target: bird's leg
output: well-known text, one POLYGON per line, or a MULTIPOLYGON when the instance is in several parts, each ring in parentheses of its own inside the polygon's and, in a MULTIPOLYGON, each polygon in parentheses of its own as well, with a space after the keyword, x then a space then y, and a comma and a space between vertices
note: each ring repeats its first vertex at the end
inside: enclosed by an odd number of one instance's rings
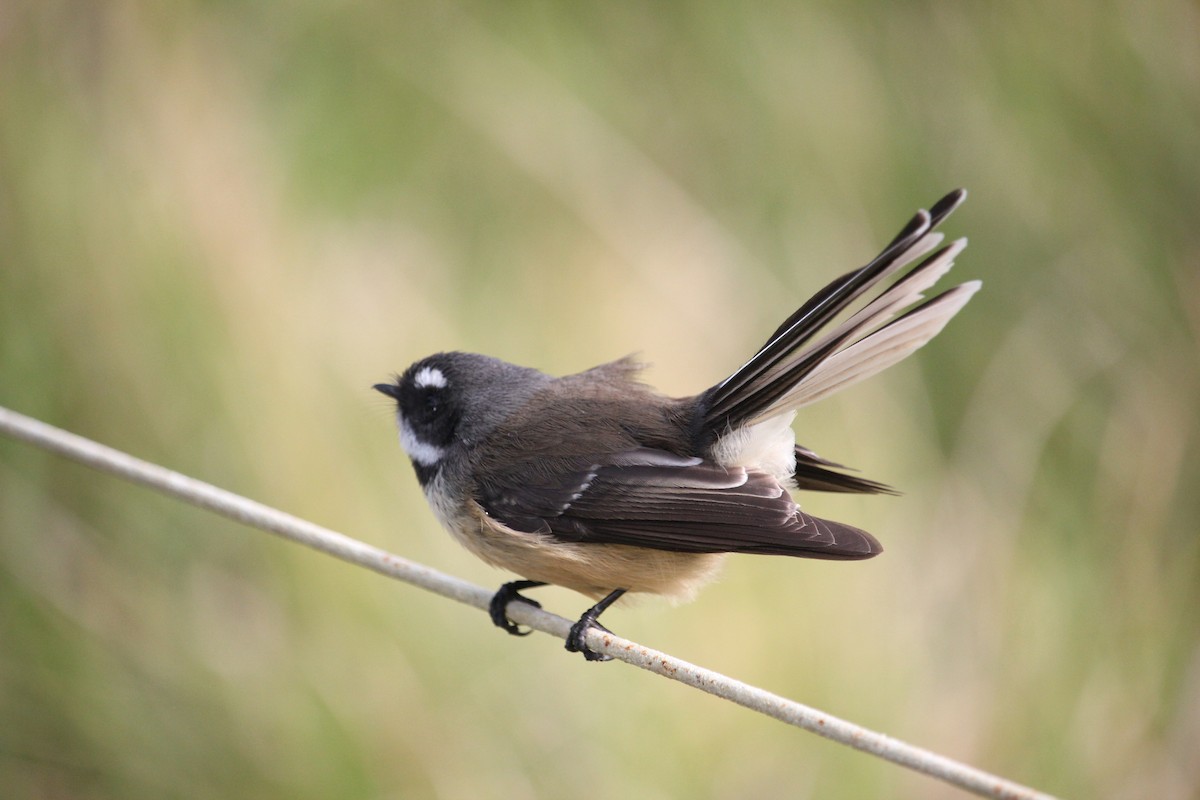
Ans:
POLYGON ((597 621, 599 615, 620 598, 627 591, 623 589, 616 589, 602 599, 582 615, 578 621, 572 626, 566 639, 565 648, 571 652, 581 652, 587 661, 604 661, 611 660, 610 656, 594 652, 586 646, 586 636, 588 628, 595 627, 605 632, 613 633, 597 621))
POLYGON ((544 586, 544 582, 529 580, 520 580, 503 584, 493 596, 489 604, 489 612, 491 619, 495 625, 507 631, 510 635, 523 636, 530 634, 532 630, 521 631, 516 624, 509 620, 506 613, 507 605, 514 600, 520 601, 541 609, 541 604, 520 594, 520 590, 544 586))

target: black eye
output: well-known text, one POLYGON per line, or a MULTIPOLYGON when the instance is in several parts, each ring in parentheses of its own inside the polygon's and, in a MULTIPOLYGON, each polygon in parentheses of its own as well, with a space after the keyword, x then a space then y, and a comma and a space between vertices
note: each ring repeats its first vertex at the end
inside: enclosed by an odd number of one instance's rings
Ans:
POLYGON ((439 396, 433 393, 431 393, 426 396, 425 403, 427 411, 431 413, 435 413, 441 408, 441 400, 439 396))

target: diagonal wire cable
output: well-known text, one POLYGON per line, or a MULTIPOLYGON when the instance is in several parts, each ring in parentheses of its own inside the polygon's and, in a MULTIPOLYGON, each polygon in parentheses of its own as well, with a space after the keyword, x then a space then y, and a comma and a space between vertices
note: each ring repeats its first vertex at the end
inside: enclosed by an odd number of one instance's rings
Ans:
MULTIPOLYGON (((486 610, 494 592, 252 500, 10 410, 0 406, 0 433, 240 522, 457 601, 486 610)), ((1049 795, 828 714, 808 706, 595 628, 589 630, 588 645, 595 651, 731 701, 768 716, 930 776, 983 797, 1011 800, 1054 800, 1049 795)), ((565 639, 572 621, 520 602, 510 603, 508 613, 513 622, 565 639)))

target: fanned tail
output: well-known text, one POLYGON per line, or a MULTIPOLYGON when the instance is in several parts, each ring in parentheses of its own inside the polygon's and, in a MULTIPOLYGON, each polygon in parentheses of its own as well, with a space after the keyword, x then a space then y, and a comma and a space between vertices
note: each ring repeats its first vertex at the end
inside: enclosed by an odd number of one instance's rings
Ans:
MULTIPOLYGON (((791 411, 870 376, 905 358, 935 336, 979 287, 979 282, 967 282, 925 301, 923 293, 951 268, 954 259, 966 245, 965 238, 941 247, 942 235, 933 231, 967 196, 961 188, 943 197, 928 211, 919 211, 880 254, 867 265, 833 280, 788 318, 749 361, 702 397, 697 439, 705 446, 729 432, 791 411), (913 268, 849 314, 839 325, 829 328, 859 298, 922 256, 927 256, 913 268)), ((828 462, 806 458, 798 451, 798 480, 808 479, 834 491, 887 491, 882 485, 827 470, 828 462)))

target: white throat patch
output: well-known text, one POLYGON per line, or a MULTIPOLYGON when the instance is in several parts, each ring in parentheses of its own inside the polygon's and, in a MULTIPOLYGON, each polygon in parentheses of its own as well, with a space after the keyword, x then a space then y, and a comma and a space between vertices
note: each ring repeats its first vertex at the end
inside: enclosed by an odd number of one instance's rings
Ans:
POLYGON ((431 444, 422 440, 401 416, 399 422, 399 434, 401 446, 412 460, 425 467, 432 467, 440 461, 445 454, 443 448, 431 444))
POLYGON ((419 388, 425 388, 429 387, 442 388, 446 387, 447 383, 447 379, 442 371, 434 367, 424 367, 418 371, 414 377, 414 385, 419 388))

